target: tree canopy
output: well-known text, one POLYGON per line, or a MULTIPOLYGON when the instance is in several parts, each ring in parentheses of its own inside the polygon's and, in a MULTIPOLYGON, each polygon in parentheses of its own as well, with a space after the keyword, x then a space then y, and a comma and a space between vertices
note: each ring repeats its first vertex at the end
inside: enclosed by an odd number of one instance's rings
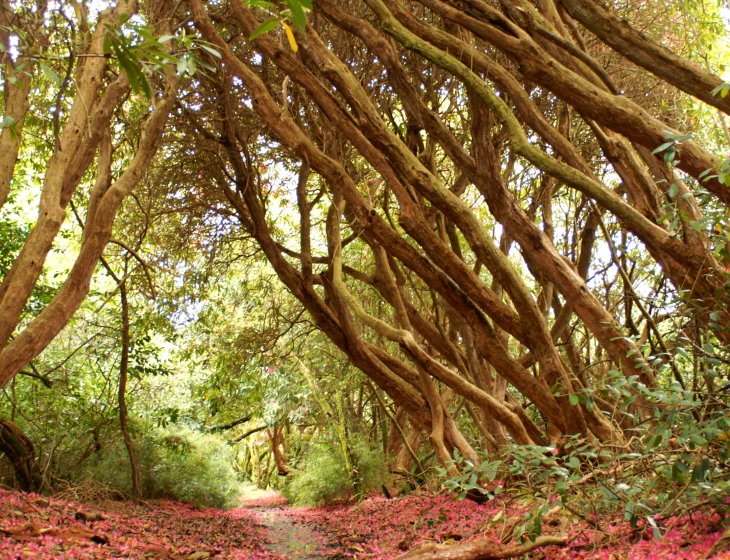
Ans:
MULTIPOLYGON (((640 498, 614 491, 629 520, 679 507, 710 485, 719 496, 727 490, 730 311, 730 143, 727 21, 722 2, 577 0, 254 0, 222 2, 158 0, 55 4, 0 0, 3 118, 0 136, 0 387, 5 392, 0 410, 47 443, 46 466, 23 476, 28 488, 50 483, 43 471, 66 476, 103 447, 116 416, 129 458, 132 494, 145 494, 144 446, 134 441, 153 425, 221 434, 245 448, 242 470, 265 486, 274 471, 304 488, 304 455, 314 464, 333 450, 343 463, 344 483, 357 496, 384 482, 374 474, 380 461, 416 480, 434 459, 451 488, 465 496, 486 495, 495 458, 563 456, 565 466, 538 460, 546 484, 554 484, 559 466, 581 481, 588 453, 595 453, 599 471, 619 461, 638 478, 652 452, 661 451, 663 464, 651 464, 663 483, 644 484, 640 498), (67 463, 55 455, 58 414, 71 412, 81 419, 67 463), (267 442, 271 464, 252 441, 267 442)), ((176 435, 162 434, 157 444, 177 449, 176 435)))

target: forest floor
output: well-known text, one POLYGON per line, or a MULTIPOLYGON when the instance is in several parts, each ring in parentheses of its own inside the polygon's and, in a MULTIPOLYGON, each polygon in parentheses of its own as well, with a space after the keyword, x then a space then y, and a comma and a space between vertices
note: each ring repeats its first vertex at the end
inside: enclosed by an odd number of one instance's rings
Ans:
MULTIPOLYGON (((0 490, 0 559, 66 559, 156 558, 181 560, 228 559, 337 559, 394 558, 422 542, 456 543, 481 538, 504 541, 510 530, 510 519, 522 519, 524 511, 495 501, 480 505, 467 501, 459 502, 447 494, 412 496, 393 499, 372 498, 351 506, 332 506, 307 509, 288 506, 280 495, 272 492, 250 492, 240 508, 228 511, 198 508, 169 501, 142 503, 111 501, 84 503, 70 499, 70 495, 53 497, 0 490)), ((659 541, 644 527, 633 529, 625 523, 602 521, 600 525, 567 524, 558 518, 545 520, 545 534, 568 534, 573 539, 566 548, 548 548, 534 551, 529 558, 549 560, 588 559, 617 560, 688 560, 706 558, 711 547, 720 538, 723 520, 711 515, 695 514, 690 519, 664 520, 665 532, 659 541)), ((730 550, 714 556, 718 560, 730 560, 730 550)))

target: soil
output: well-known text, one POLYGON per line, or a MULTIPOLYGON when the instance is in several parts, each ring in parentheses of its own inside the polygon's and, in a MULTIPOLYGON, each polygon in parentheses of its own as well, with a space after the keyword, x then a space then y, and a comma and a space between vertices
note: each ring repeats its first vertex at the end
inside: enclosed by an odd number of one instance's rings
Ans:
POLYGON ((243 507, 255 510, 268 530, 269 540, 266 546, 268 551, 286 558, 300 560, 317 560, 324 559, 335 560, 345 558, 330 548, 329 543, 314 531, 310 524, 297 518, 291 514, 295 508, 285 504, 285 498, 276 492, 259 490, 252 487, 246 491, 242 503, 243 507))

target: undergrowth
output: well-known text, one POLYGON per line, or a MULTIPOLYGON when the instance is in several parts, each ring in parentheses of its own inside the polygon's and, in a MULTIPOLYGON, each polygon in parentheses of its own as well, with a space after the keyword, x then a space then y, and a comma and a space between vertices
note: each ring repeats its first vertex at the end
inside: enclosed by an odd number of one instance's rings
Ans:
POLYGON ((330 503, 355 496, 354 479, 358 478, 358 488, 363 496, 370 492, 381 487, 387 480, 388 475, 383 453, 371 447, 364 441, 355 438, 351 445, 355 463, 352 475, 348 476, 340 446, 332 442, 323 442, 312 445, 304 458, 302 471, 295 473, 283 490, 284 495, 293 503, 301 505, 316 505, 330 503))
MULTIPOLYGON (((241 486, 233 466, 233 456, 231 448, 222 438, 177 427, 173 429, 151 431, 149 436, 136 440, 136 451, 141 473, 143 493, 147 498, 169 498, 203 507, 231 508, 237 505, 241 490, 241 486)), ((97 454, 96 458, 87 465, 86 478, 126 494, 131 494, 131 478, 128 454, 120 441, 97 454)))
MULTIPOLYGON (((550 511, 562 510, 598 529, 620 516, 631 524, 637 533, 646 532, 658 539, 672 529, 677 519, 700 509, 711 509, 725 516, 730 510, 730 409, 719 398, 682 389, 679 385, 672 385, 667 389, 649 389, 634 378, 624 378, 616 374, 601 396, 615 397, 620 404, 614 412, 622 421, 631 423, 629 441, 614 445, 591 442, 577 436, 565 437, 555 444, 544 446, 508 446, 497 460, 484 458, 478 466, 456 454, 455 461, 461 472, 458 476, 445 479, 445 485, 464 499, 468 493, 481 492, 487 500, 502 495, 528 506, 524 519, 516 529, 514 537, 533 540, 542 533, 542 518, 550 511)), ((570 400, 576 404, 588 402, 586 398, 570 400)))

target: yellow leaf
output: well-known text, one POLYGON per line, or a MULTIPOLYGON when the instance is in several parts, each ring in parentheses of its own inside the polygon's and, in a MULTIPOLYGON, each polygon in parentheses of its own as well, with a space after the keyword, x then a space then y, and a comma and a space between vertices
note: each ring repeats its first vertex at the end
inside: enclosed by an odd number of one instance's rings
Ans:
POLYGON ((284 22, 281 22, 284 28, 287 36, 288 41, 293 52, 298 52, 298 45, 295 38, 292 30, 288 24, 284 22))

